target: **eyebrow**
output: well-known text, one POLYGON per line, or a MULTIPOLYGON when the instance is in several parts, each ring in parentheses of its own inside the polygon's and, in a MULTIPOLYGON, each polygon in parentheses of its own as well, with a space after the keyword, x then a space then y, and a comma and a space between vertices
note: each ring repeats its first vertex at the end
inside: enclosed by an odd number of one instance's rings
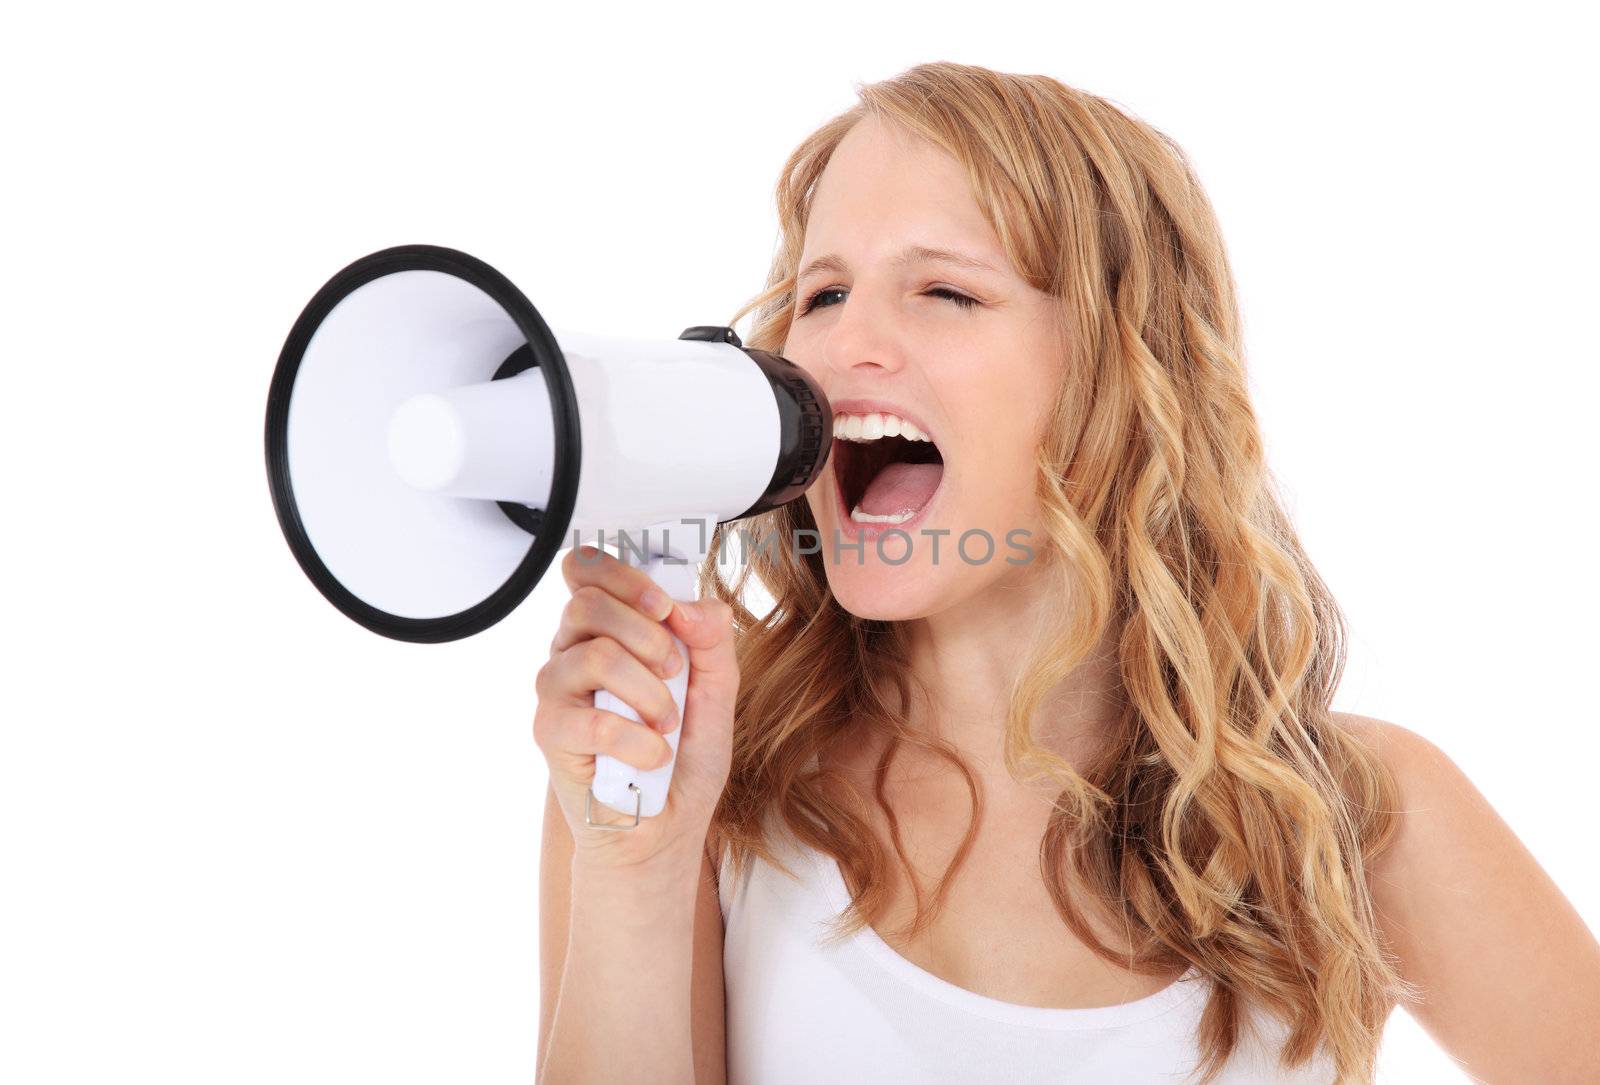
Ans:
MULTIPOLYGON (((890 261, 892 267, 901 267, 924 262, 941 262, 971 270, 994 272, 999 271, 990 264, 956 251, 917 245, 908 247, 890 261)), ((842 258, 835 254, 827 254, 811 260, 798 275, 797 281, 802 280, 815 272, 829 270, 844 274, 850 270, 842 258)))

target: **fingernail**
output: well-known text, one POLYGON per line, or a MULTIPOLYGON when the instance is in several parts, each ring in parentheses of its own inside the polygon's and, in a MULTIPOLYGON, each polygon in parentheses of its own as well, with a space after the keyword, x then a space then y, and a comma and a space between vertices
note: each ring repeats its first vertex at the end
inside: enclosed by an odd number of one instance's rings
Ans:
POLYGON ((667 618, 671 611, 672 602, 668 596, 658 588, 650 587, 642 595, 641 602, 646 612, 659 621, 667 618))
POLYGON ((701 616, 697 605, 690 603, 682 603, 679 608, 682 615, 685 620, 691 623, 698 622, 701 616))

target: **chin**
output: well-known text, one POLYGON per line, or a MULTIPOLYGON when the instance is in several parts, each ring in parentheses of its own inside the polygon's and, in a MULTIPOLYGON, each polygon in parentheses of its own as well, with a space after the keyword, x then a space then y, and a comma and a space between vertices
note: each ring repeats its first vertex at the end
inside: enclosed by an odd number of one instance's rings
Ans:
POLYGON ((926 617, 948 606, 948 590, 937 570, 917 567, 912 561, 899 567, 878 562, 869 550, 866 561, 858 566, 853 556, 847 553, 839 564, 825 563, 831 593, 842 608, 859 618, 886 621, 908 621, 926 617))
POLYGON ((861 525, 844 516, 839 495, 833 486, 819 486, 806 495, 822 544, 821 556, 830 592, 842 609, 860 618, 884 621, 909 621, 939 614, 976 595, 1002 584, 1016 584, 1032 575, 1018 545, 1037 546, 1039 525, 1019 508, 1011 516, 997 515, 993 509, 964 508, 959 487, 941 488, 939 509, 925 508, 905 526, 913 541, 909 560, 895 564, 906 552, 903 539, 881 539, 882 551, 889 560, 879 554, 882 527, 861 525), (1008 543, 1006 531, 986 526, 983 530, 998 543, 986 562, 963 561, 956 550, 958 533, 951 528, 938 542, 938 560, 934 561, 934 550, 923 530, 941 529, 953 517, 968 521, 1026 524, 1026 531, 1020 543, 1008 543), (838 530, 843 541, 835 561, 831 541, 838 530), (863 542, 858 554, 856 541, 863 542))
POLYGON ((916 525, 906 532, 912 541, 908 557, 904 539, 886 536, 882 526, 867 527, 834 514, 816 520, 822 537, 822 561, 830 592, 841 607, 859 618, 887 621, 907 621, 926 617, 946 609, 974 586, 969 582, 982 577, 982 569, 958 562, 946 535, 936 562, 928 537, 920 534, 921 527, 938 527, 937 520, 916 525), (833 544, 836 530, 841 541, 835 556, 833 544))

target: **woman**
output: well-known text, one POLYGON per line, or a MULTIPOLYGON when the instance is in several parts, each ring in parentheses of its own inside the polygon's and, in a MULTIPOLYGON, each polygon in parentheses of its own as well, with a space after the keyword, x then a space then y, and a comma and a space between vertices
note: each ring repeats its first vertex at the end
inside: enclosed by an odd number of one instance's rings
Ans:
POLYGON ((1215 217, 1183 154, 1168 138, 1098 98, 1047 79, 937 62, 860 90, 861 102, 810 136, 789 159, 777 191, 783 237, 766 290, 730 321, 760 307, 747 346, 775 350, 815 375, 837 410, 831 470, 804 498, 741 527, 756 544, 733 586, 707 562, 701 603, 670 605, 637 570, 576 550, 563 566, 574 594, 540 677, 536 736, 552 767, 546 818, 541 1062, 547 1080, 810 1081, 1370 1081, 1386 1016, 1401 999, 1466 1071, 1483 1081, 1600 1081, 1600 945, 1506 826, 1447 757, 1402 727, 1329 710, 1343 662, 1342 619, 1272 492, 1247 391, 1231 275, 1215 217), (586 826, 583 801, 597 751, 652 768, 668 747, 649 727, 592 710, 592 690, 607 687, 666 730, 676 724, 662 678, 679 666, 667 628, 688 645, 692 679, 667 811, 628 833, 586 826), (775 599, 763 617, 740 602, 752 573, 775 599), (847 940, 810 938, 823 917, 847 940))

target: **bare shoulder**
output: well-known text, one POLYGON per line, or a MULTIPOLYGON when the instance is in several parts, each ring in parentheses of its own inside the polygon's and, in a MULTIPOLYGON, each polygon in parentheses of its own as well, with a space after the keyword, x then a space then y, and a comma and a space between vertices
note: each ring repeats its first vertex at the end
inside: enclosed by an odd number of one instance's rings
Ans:
POLYGON ((1368 880, 1381 933, 1398 960, 1402 976, 1419 988, 1419 1002, 1406 1008, 1465 1070, 1484 1081, 1600 1081, 1600 1039, 1591 1027, 1600 1016, 1600 946, 1575 909, 1479 789, 1437 744, 1398 724, 1354 714, 1333 713, 1334 722, 1374 751, 1396 781, 1398 826, 1388 849, 1368 865, 1368 880))
POLYGON ((1416 732, 1395 723, 1363 715, 1332 712, 1333 721, 1373 751, 1395 781, 1397 829, 1390 847, 1370 863, 1375 898, 1399 905, 1398 895, 1413 897, 1444 879, 1467 879, 1495 869, 1530 876, 1543 875, 1513 831, 1470 778, 1440 746, 1416 732))
POLYGON ((1386 765, 1397 777, 1440 773, 1455 767, 1437 746, 1422 736, 1397 724, 1372 717, 1344 712, 1330 712, 1330 716, 1336 724, 1377 752, 1386 765))
POLYGON ((1421 869, 1415 860, 1438 855, 1437 848, 1450 846, 1452 839, 1460 840, 1464 828, 1487 817, 1498 819, 1486 800, 1455 763, 1437 745, 1413 731, 1389 721, 1352 713, 1334 712, 1330 714, 1334 723, 1373 752, 1394 780, 1397 793, 1397 829, 1389 848, 1370 861, 1369 874, 1372 890, 1381 907, 1384 897, 1405 888, 1409 877, 1421 869))
POLYGON ((1370 862, 1369 875, 1376 904, 1392 912, 1404 911, 1404 905, 1424 899, 1429 890, 1447 883, 1462 885, 1488 868, 1530 874, 1531 855, 1477 787, 1438 744, 1396 723, 1362 715, 1332 712, 1333 722, 1374 752, 1394 779, 1397 795, 1395 814, 1399 825, 1389 848, 1370 862))

